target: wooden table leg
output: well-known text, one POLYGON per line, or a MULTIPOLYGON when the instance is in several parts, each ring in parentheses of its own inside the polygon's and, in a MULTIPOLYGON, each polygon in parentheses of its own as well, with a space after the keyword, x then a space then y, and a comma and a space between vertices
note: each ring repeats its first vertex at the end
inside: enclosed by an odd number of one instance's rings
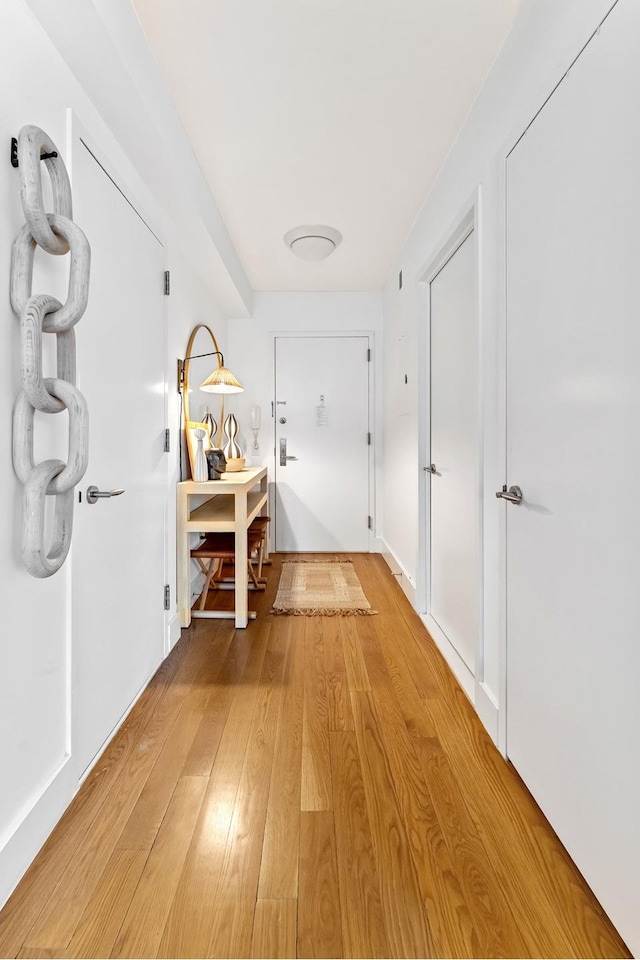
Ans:
POLYGON ((177 600, 179 623, 182 628, 189 627, 191 620, 190 554, 189 545, 189 535, 186 528, 188 517, 188 496, 186 492, 179 488, 177 504, 177 600))
MULTIPOLYGON (((270 530, 268 526, 264 542, 264 547, 262 560, 263 564, 271 565, 269 557, 269 542, 270 530)), ((265 475, 260 481, 260 487, 261 493, 266 493, 268 490, 268 475, 265 475)), ((267 499, 267 504, 262 508, 262 512, 268 515, 269 511, 269 503, 267 499)))
POLYGON ((236 581, 235 600, 235 628, 246 628, 248 621, 248 567, 247 526, 247 490, 242 490, 235 494, 235 577, 236 581))

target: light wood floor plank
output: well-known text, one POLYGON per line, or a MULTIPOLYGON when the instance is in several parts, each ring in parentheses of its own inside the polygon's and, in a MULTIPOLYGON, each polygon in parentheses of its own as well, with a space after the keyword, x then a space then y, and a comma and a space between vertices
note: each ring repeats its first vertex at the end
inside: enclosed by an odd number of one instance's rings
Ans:
MULTIPOLYGON (((356 624, 361 646, 373 689, 383 688, 389 691, 392 698, 396 700, 404 715, 406 726, 412 736, 424 737, 435 736, 436 732, 429 727, 429 717, 423 709, 423 700, 416 684, 416 675, 420 675, 420 670, 410 668, 403 654, 409 646, 414 647, 413 638, 402 619, 397 614, 392 592, 382 590, 384 571, 380 570, 381 557, 366 557, 362 580, 366 590, 376 594, 381 599, 379 604, 393 620, 395 627, 393 634, 386 630, 384 617, 363 618, 356 624)), ((401 592, 395 583, 393 593, 401 592)))
POLYGON ((343 956, 340 901, 338 881, 334 821, 332 812, 304 812, 301 816, 300 849, 300 873, 301 879, 298 898, 298 955, 307 958, 339 958, 343 956))
POLYGON ((340 633, 342 638, 344 658, 348 681, 349 691, 367 691, 371 689, 370 681, 360 643, 355 621, 361 618, 347 617, 340 619, 340 633))
POLYGON ((67 951, 63 946, 58 948, 25 948, 16 955, 21 960, 55 960, 55 958, 63 958, 67 957, 67 951))
POLYGON ((370 627, 364 648, 373 687, 371 704, 384 740, 397 803, 402 815, 431 934, 439 956, 456 956, 491 955, 481 946, 467 900, 473 903, 474 891, 469 891, 467 897, 452 863, 443 830, 431 797, 416 748, 406 724, 402 701, 396 698, 392 677, 384 672, 384 660, 374 628, 370 627))
POLYGON ((127 913, 111 953, 111 957, 155 957, 173 897, 202 803, 207 782, 206 778, 185 777, 179 780, 170 802, 164 819, 133 896, 127 913))
MULTIPOLYGON (((194 656, 185 662, 185 672, 178 671, 174 680, 151 717, 137 749, 132 752, 90 826, 68 868, 61 874, 49 900, 27 936, 26 944, 30 947, 43 947, 52 943, 68 945, 81 916, 95 889, 102 873, 148 777, 181 709, 185 696, 191 687, 200 666, 196 652, 202 647, 195 643, 194 656)), ((208 642, 203 649, 212 650, 208 642)))
POLYGON ((500 880, 495 874, 489 858, 466 807, 458 784, 452 774, 438 740, 422 740, 418 746, 425 776, 442 827, 446 836, 450 856, 470 910, 473 924, 475 954, 493 957, 530 957, 530 947, 513 917, 500 880))
POLYGON ((330 810, 332 805, 329 740, 328 700, 325 670, 325 657, 321 617, 309 617, 305 619, 304 638, 304 698, 302 751, 301 811, 330 810))
POLYGON ((353 730, 354 726, 344 652, 341 626, 344 618, 336 617, 323 617, 322 626, 325 655, 325 669, 327 688, 328 727, 330 731, 338 731, 353 730))
POLYGON ((208 955, 211 931, 216 919, 211 910, 211 905, 218 893, 225 851, 252 726, 253 715, 258 706, 259 686, 269 633, 264 624, 256 624, 241 633, 240 643, 249 645, 250 655, 243 674, 238 679, 234 698, 213 767, 200 814, 158 950, 159 957, 204 957, 208 955))
POLYGON ((296 957, 297 925, 297 899, 258 899, 256 903, 253 925, 252 939, 250 957, 255 958, 273 958, 273 960, 283 960, 296 957))
POLYGON ((382 897, 382 907, 391 957, 435 957, 436 946, 426 924, 424 909, 406 835, 406 829, 396 805, 391 772, 380 730, 371 706, 370 693, 352 693, 352 704, 367 807, 379 877, 382 897))
POLYGON ((454 715, 449 705, 441 701, 433 701, 427 706, 433 721, 441 730, 441 742, 454 771, 468 809, 483 840, 488 855, 505 889, 519 892, 510 898, 511 908, 521 929, 525 932, 532 952, 548 956, 607 957, 625 956, 626 949, 605 918, 603 911, 528 792, 511 767, 505 763, 481 726, 463 720, 468 703, 454 715), (478 803, 479 788, 491 797, 491 803, 478 803))
POLYGON ((216 656, 207 658, 193 685, 185 697, 180 712, 136 803, 117 843, 118 847, 128 849, 150 849, 153 844, 183 770, 197 731, 210 701, 215 694, 213 682, 220 671, 220 657, 224 657, 233 635, 227 628, 220 640, 220 644, 216 649, 216 656))
POLYGON ((64 955, 71 958, 100 958, 109 956, 129 907, 148 857, 148 850, 120 850, 116 849, 113 853, 64 955))
POLYGON ((301 795, 302 736, 304 685, 304 623, 301 617, 287 617, 285 629, 289 644, 288 659, 283 680, 283 699, 274 756, 261 862, 258 896, 266 900, 298 898, 298 882, 299 832, 301 795))
POLYGON ((212 906, 216 916, 209 946, 209 955, 215 957, 247 957, 250 949, 263 843, 273 757, 282 702, 282 685, 287 663, 288 641, 286 637, 274 634, 266 656, 260 687, 261 697, 251 730, 233 816, 223 859, 218 898, 212 906))
POLYGON ((355 732, 331 733, 331 747, 334 801, 334 815, 344 951, 345 957, 377 958, 390 956, 384 922, 380 886, 365 798, 365 793, 355 732))

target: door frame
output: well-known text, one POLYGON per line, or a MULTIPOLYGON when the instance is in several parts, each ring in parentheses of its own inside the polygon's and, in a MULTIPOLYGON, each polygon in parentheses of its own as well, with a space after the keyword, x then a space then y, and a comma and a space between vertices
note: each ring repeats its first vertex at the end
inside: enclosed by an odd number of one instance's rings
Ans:
POLYGON ((371 356, 368 373, 368 420, 371 442, 369 446, 368 475, 368 511, 372 519, 372 525, 368 533, 368 548, 370 553, 376 552, 375 547, 378 523, 376 512, 376 480, 375 475, 376 453, 375 384, 375 364, 376 360, 375 341, 375 332, 371 330, 330 331, 314 330, 301 331, 270 331, 272 365, 271 366, 271 408, 273 447, 273 480, 269 485, 269 514, 274 517, 274 530, 271 543, 275 544, 276 503, 275 491, 276 485, 277 447, 276 430, 276 340, 284 338, 358 338, 367 339, 371 356))
POLYGON ((418 326, 418 394, 419 398, 418 437, 418 570, 416 600, 417 609, 434 640, 460 683, 480 714, 494 726, 497 704, 484 686, 484 523, 483 515, 484 471, 483 363, 482 244, 481 216, 482 188, 480 184, 462 206, 454 220, 418 274, 418 310, 422 321, 418 326), (472 232, 476 240, 475 258, 476 278, 475 302, 478 334, 477 347, 478 386, 477 390, 478 480, 477 500, 478 514, 478 560, 479 576, 477 602, 479 628, 475 652, 475 677, 431 614, 430 554, 431 476, 425 468, 431 461, 431 363, 430 359, 431 323, 430 284, 472 232))

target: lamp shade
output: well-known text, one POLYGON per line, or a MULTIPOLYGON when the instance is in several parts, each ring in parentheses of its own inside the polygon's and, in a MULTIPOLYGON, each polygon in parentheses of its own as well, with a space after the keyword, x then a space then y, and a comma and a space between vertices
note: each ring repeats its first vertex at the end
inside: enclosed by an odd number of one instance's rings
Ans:
POLYGON ((229 394, 242 392, 244 389, 235 376, 225 366, 220 366, 213 371, 211 375, 204 380, 200 385, 200 389, 207 392, 222 394, 229 394))

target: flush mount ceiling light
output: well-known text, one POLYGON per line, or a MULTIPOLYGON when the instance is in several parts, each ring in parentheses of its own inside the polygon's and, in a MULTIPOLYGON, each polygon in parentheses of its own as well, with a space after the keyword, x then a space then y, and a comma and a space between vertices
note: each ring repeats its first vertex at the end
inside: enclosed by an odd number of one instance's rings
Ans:
POLYGON ((284 236, 284 242, 296 256, 305 261, 319 261, 328 257, 336 248, 342 239, 341 233, 332 227, 321 225, 302 225, 288 231, 284 236))

